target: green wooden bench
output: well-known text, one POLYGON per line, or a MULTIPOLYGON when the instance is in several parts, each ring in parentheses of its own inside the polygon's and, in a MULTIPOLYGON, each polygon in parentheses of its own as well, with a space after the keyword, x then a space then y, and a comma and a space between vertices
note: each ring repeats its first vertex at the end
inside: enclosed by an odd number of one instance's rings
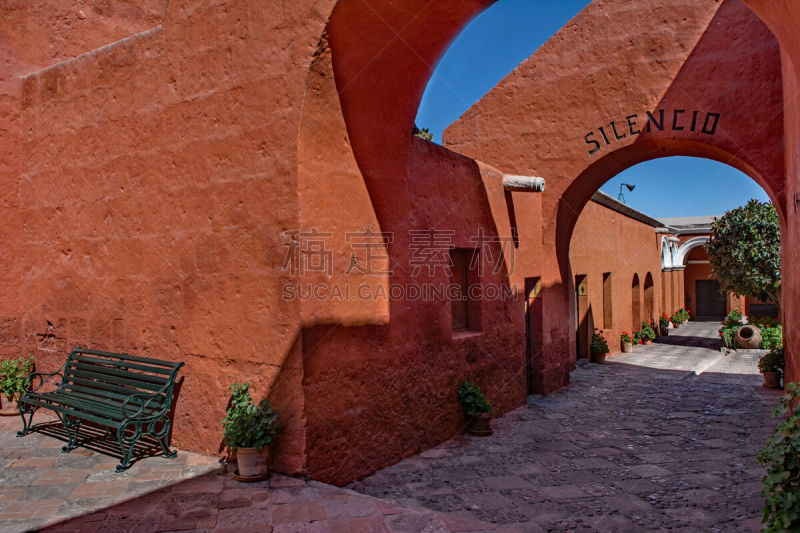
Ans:
POLYGON ((48 374, 35 372, 29 375, 32 387, 18 399, 18 403, 23 422, 23 429, 17 433, 18 438, 30 433, 33 414, 41 407, 54 411, 68 432, 68 444, 62 447, 62 452, 67 453, 76 447, 79 426, 85 421, 105 427, 109 435, 116 437, 122 452, 122 460, 116 469, 118 473, 130 467, 132 453, 138 440, 145 435, 152 437, 168 457, 176 457, 176 452, 169 449, 170 413, 176 376, 183 362, 172 362, 120 353, 113 353, 76 347, 69 355, 65 364, 59 371, 48 374), (44 385, 50 383, 52 390, 43 390, 44 385))

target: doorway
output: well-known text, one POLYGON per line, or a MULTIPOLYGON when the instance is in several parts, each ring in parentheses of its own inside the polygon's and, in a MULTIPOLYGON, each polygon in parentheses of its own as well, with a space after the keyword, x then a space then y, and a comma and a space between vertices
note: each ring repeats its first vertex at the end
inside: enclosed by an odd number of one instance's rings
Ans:
POLYGON ((696 294, 697 317, 724 317, 726 313, 727 305, 725 296, 720 293, 719 286, 716 280, 696 280, 695 284, 696 294))

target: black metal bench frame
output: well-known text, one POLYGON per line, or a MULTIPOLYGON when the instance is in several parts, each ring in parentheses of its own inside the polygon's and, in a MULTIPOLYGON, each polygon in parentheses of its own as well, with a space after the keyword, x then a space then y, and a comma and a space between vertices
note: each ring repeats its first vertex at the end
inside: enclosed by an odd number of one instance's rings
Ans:
POLYGON ((122 353, 108 352, 77 347, 70 352, 65 364, 56 373, 29 373, 31 388, 19 397, 18 404, 24 428, 16 434, 18 438, 30 433, 33 414, 40 408, 53 410, 68 432, 68 442, 60 451, 67 453, 77 447, 79 426, 85 421, 105 427, 108 435, 116 438, 122 453, 122 459, 115 471, 120 472, 130 467, 134 447, 142 436, 152 436, 167 457, 174 457, 178 454, 169 448, 171 423, 170 416, 177 373, 184 363, 159 360, 122 353), (53 390, 43 391, 41 387, 52 381, 57 387, 53 390))

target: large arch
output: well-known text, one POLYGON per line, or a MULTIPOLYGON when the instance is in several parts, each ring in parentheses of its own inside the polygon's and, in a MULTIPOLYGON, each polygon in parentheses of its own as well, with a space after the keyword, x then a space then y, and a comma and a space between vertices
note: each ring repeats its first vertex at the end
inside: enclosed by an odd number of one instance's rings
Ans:
POLYGON ((549 316, 541 316, 550 335, 543 339, 542 352, 548 354, 542 392, 556 389, 571 369, 571 338, 554 317, 570 317, 570 275, 567 251, 578 214, 594 192, 611 177, 633 165, 649 159, 673 155, 699 156, 726 163, 746 173, 764 188, 785 220, 781 63, 778 42, 765 25, 738 0, 702 5, 685 0, 677 2, 654 1, 631 6, 632 2, 593 2, 582 13, 444 132, 445 145, 514 173, 545 176, 549 183, 543 199, 543 280, 549 316), (612 21, 613 31, 598 32, 595 25, 599 20, 612 21), (733 45, 728 37, 730 28, 735 26, 739 39, 733 45), (653 35, 651 20, 661 20, 657 36, 653 35), (574 62, 565 62, 564 57, 576 57, 574 62), (627 71, 616 65, 628 64, 627 71), (714 76, 707 75, 712 64, 714 76))
MULTIPOLYGON (((541 203, 519 194, 502 195, 501 172, 410 137, 414 114, 435 61, 462 25, 491 2, 476 1, 455 3, 413 1, 365 6, 352 0, 342 0, 336 5, 317 54, 331 46, 331 72, 339 100, 327 110, 342 113, 343 125, 333 132, 344 135, 381 230, 455 218, 444 197, 456 190, 480 190, 476 201, 492 214, 488 224, 499 232, 514 230, 519 262, 536 266, 532 272, 508 271, 508 282, 522 293, 529 280, 535 289, 531 316, 538 344, 532 348, 535 390, 546 393, 566 384, 574 362, 574 339, 569 331, 571 284, 568 262, 562 255, 580 209, 599 185, 600 177, 647 159, 667 155, 700 155, 735 165, 761 183, 782 210, 784 206, 782 140, 774 135, 781 122, 780 62, 775 41, 762 24, 736 0, 699 5, 693 0, 634 2, 627 0, 594 2, 468 113, 445 136, 446 144, 458 152, 490 164, 506 173, 545 176, 549 185, 541 203), (657 115, 664 108, 667 120, 678 110, 687 122, 633 138, 632 131, 610 141, 596 157, 587 155, 586 134, 613 121, 641 129, 649 110, 657 115), (704 125, 713 124, 713 136, 691 125, 693 111, 699 112, 704 125), (526 102, 525 118, 509 102, 526 102), (738 39, 731 44, 726 30, 736 28, 738 39), (708 113, 725 112, 718 124, 708 113), (414 199, 399 192, 418 189, 414 199), (653 32, 652 20, 660 20, 659 32, 653 32), (613 149, 613 157, 594 163, 613 149), (520 128, 522 124, 535 129, 535 134, 520 128), (716 76, 706 75, 711 64, 716 76)), ((414 332, 417 339, 438 323, 437 317, 390 304, 388 321, 408 321, 404 332, 389 326, 368 337, 373 344, 414 332)), ((340 404, 319 412, 309 389, 305 411, 314 424, 334 425, 340 404)), ((315 355, 304 359, 306 381, 312 385, 324 366, 315 355)), ((314 331, 303 339, 334 339, 333 347, 347 345, 329 330, 314 331)), ((335 436, 320 434, 317 442, 321 456, 335 436)), ((335 365, 346 351, 338 349, 326 363, 335 365)), ((352 452, 368 458, 373 451, 360 446, 352 452)), ((522 327, 511 313, 507 331, 522 327)), ((393 263, 401 268, 403 257, 391 256, 393 263)), ((402 453, 402 442, 387 454, 402 453)), ((305 98, 317 98, 312 87, 305 98)), ((395 242, 395 251, 409 243, 395 242)), ((371 459, 362 462, 368 471, 371 459)), ((335 479, 329 471, 322 478, 335 479)))

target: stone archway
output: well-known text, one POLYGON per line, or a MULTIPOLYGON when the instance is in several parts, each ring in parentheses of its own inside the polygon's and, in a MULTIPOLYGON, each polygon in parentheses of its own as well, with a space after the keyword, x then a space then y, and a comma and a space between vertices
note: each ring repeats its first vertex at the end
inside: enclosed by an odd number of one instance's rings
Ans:
POLYGON ((631 327, 632 331, 640 329, 642 318, 642 293, 640 281, 638 274, 634 272, 631 285, 631 327))
POLYGON ((644 299, 644 320, 648 321, 655 320, 654 312, 655 306, 655 299, 654 282, 652 274, 648 272, 645 277, 643 288, 644 299))
POLYGON ((571 336, 558 317, 570 317, 571 276, 567 254, 575 221, 586 202, 604 182, 631 165, 655 158, 676 155, 704 157, 731 165, 749 175, 766 191, 785 220, 781 61, 777 40, 759 19, 738 0, 700 6, 696 2, 655 0, 631 6, 631 2, 594 2, 444 132, 445 145, 513 173, 543 176, 549 183, 542 202, 544 271, 542 278, 548 313, 541 318, 550 334, 540 349, 549 355, 539 393, 556 389, 566 378, 571 367, 571 336), (734 46, 725 28, 733 26, 741 30, 734 46), (598 20, 610 21, 609 32, 596 32, 598 20), (660 20, 658 37, 653 35, 652 20, 660 20), (712 64, 715 76, 707 75, 712 64))

